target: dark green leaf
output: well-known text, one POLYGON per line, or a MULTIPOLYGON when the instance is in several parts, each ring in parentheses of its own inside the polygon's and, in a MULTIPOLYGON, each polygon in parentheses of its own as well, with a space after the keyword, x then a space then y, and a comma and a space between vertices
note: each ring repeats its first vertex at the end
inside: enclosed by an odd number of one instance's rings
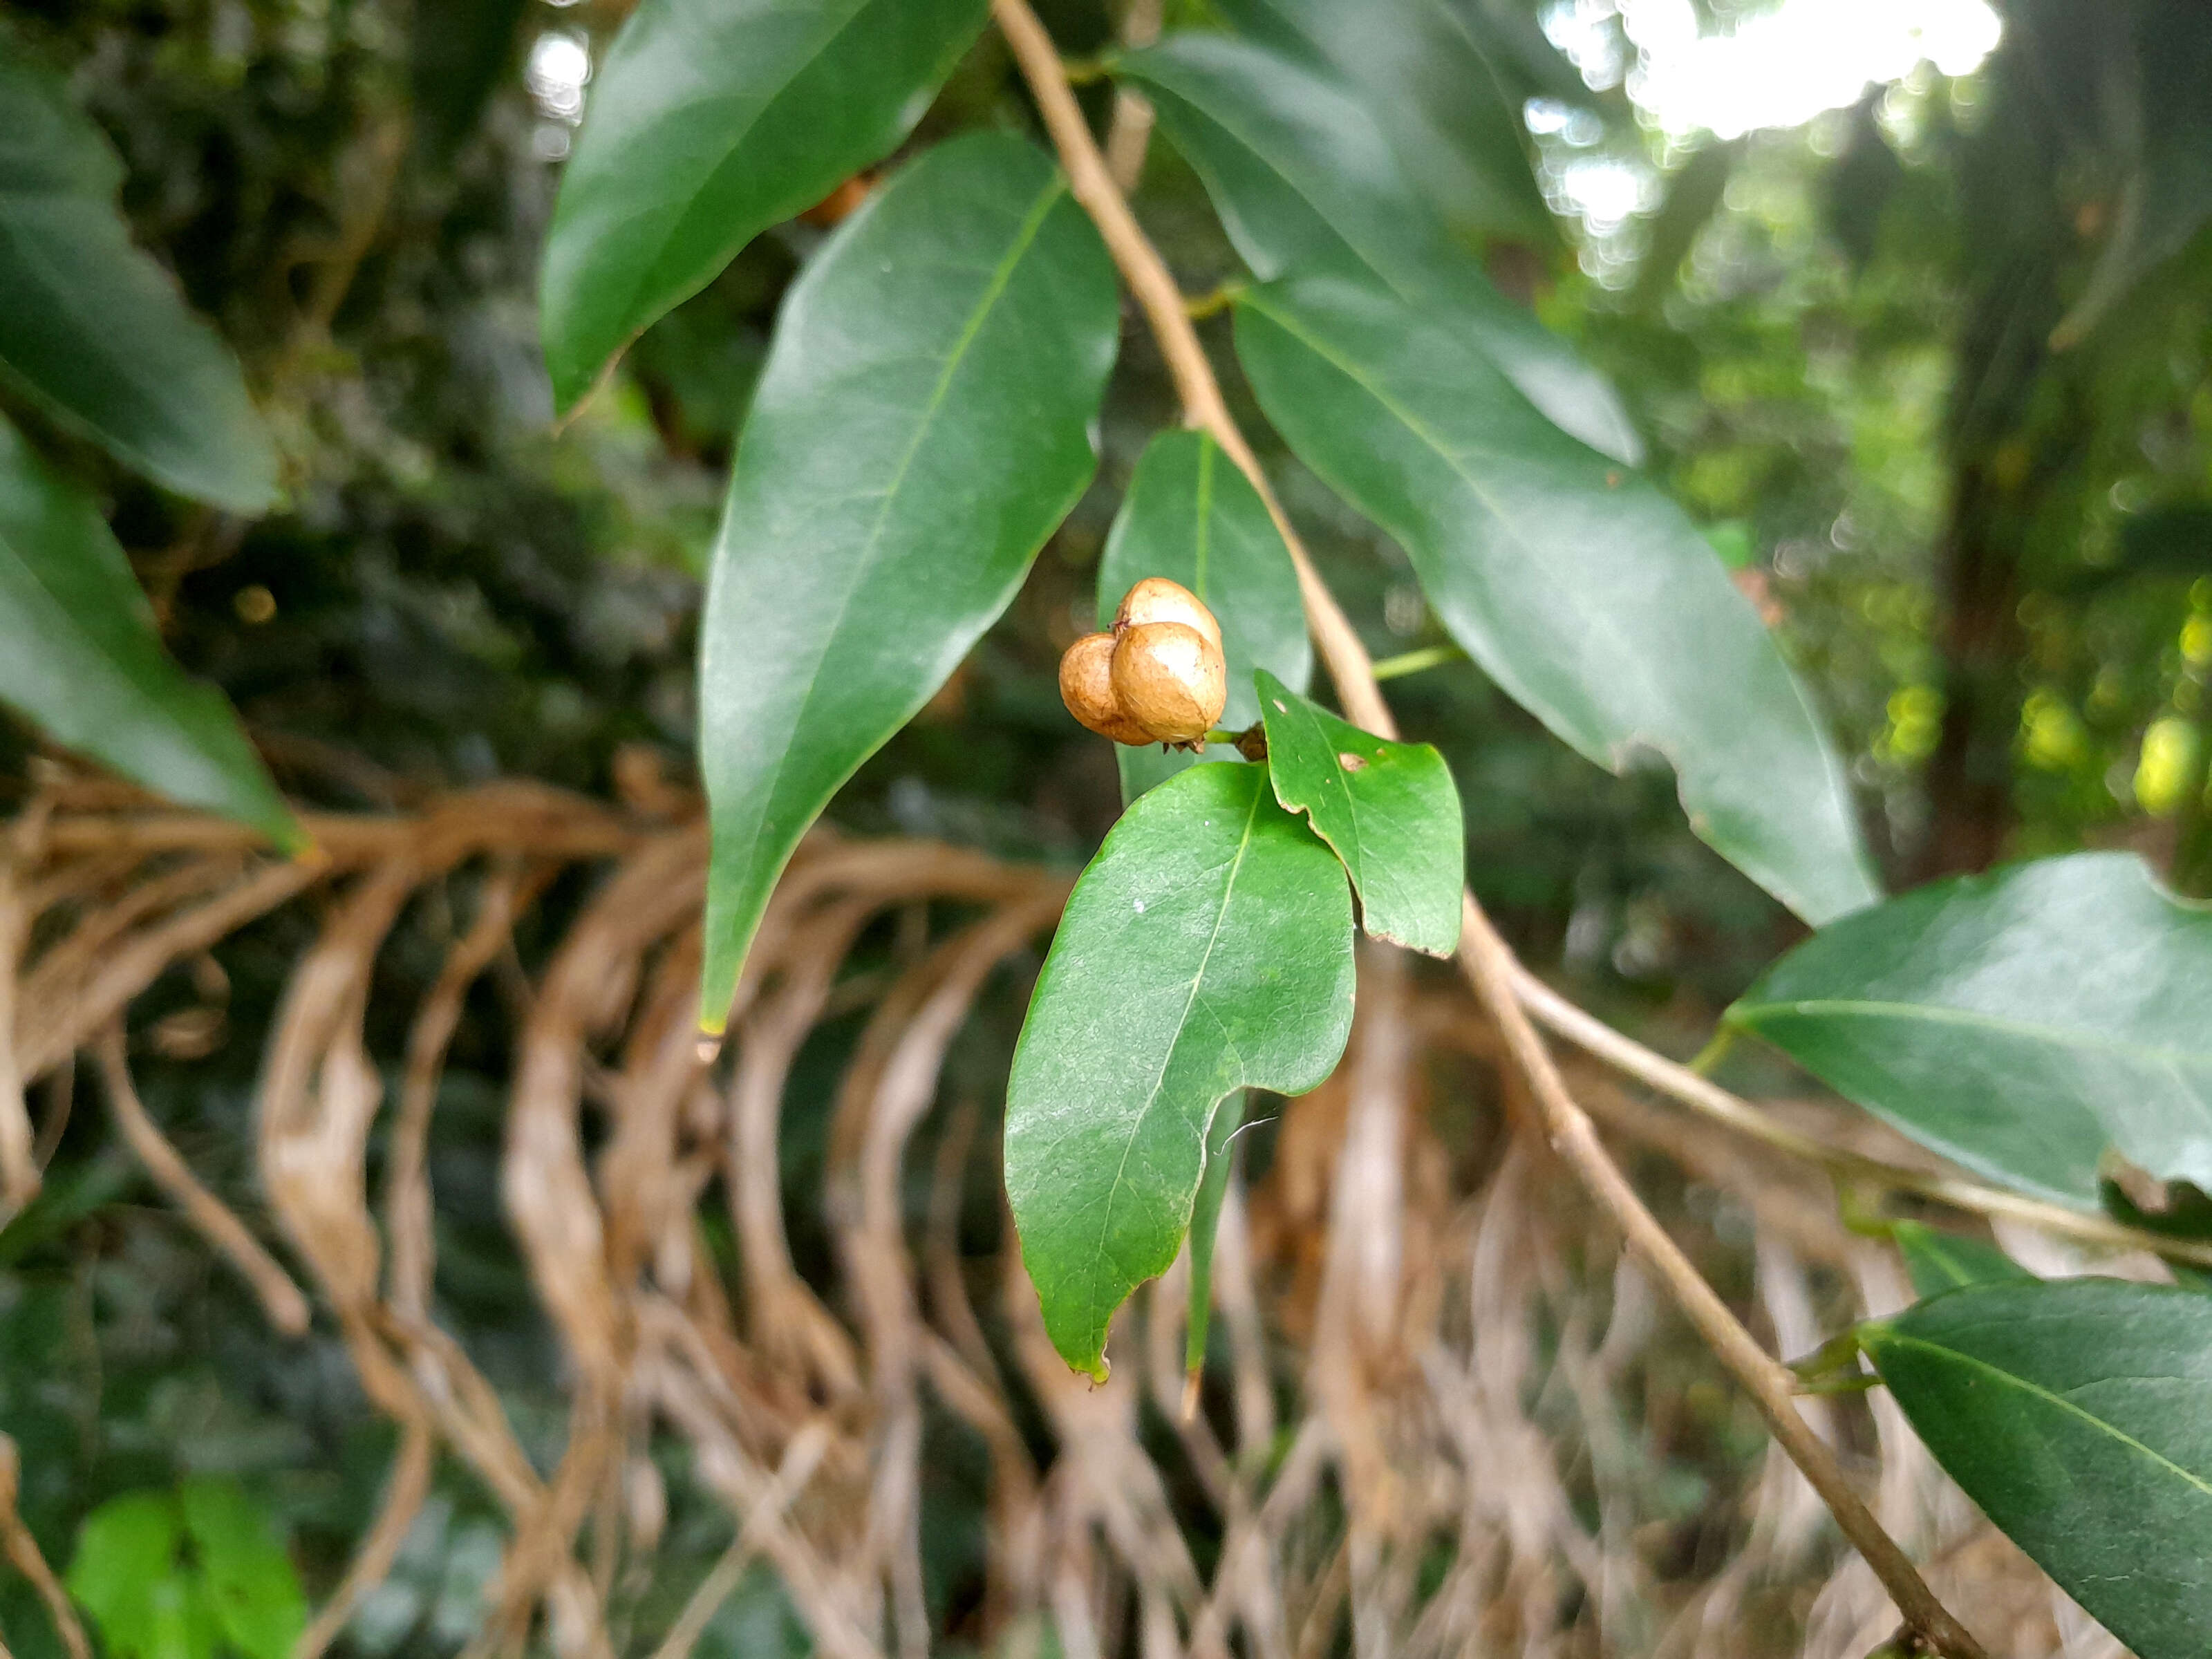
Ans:
MULTIPOLYGON (((1099 574, 1098 627, 1108 628, 1121 599, 1137 580, 1157 574, 1179 581, 1209 605, 1222 627, 1228 674, 1228 700, 1221 725, 1242 731, 1261 714, 1250 678, 1255 668, 1266 667, 1288 684, 1303 690, 1311 676, 1312 653, 1296 575, 1285 545, 1257 492, 1209 434, 1187 430, 1160 434, 1146 447, 1108 538, 1099 574)), ((1185 751, 1117 746, 1125 798, 1129 799, 1199 758, 1185 751)), ((1213 745, 1207 755, 1217 761, 1236 758, 1227 745, 1213 745)))
POLYGON ((1363 926, 1370 934, 1435 956, 1449 956, 1457 945, 1462 913, 1464 848, 1461 803, 1449 769, 1439 751, 1429 744, 1387 742, 1342 720, 1287 689, 1263 671, 1258 676, 1274 794, 1285 810, 1307 814, 1315 830, 1341 858, 1361 900, 1363 926))
POLYGON ((616 40, 591 88, 587 116, 562 182, 547 246, 542 283, 542 332, 557 408, 566 410, 589 392, 605 366, 641 330, 708 283, 759 232, 812 205, 853 173, 892 151, 922 115, 932 94, 981 28, 988 0, 643 0, 616 40))
POLYGON ((1037 550, 1086 486, 1097 464, 1090 433, 1118 338, 1115 276, 1095 231, 1045 157, 1009 136, 978 135, 943 144, 908 167, 842 227, 787 294, 739 449, 714 562, 702 642, 702 769, 712 810, 714 846, 702 1018, 718 1030, 768 892, 805 828, 852 772, 933 694, 1013 595, 1037 550))
POLYGON ((1349 1034, 1353 994, 1351 900, 1340 866, 1304 823, 1277 805, 1262 766, 1206 763, 1170 778, 1132 805, 1075 889, 1035 991, 1009 1081, 1005 1157, 1006 1188, 1051 1339, 1070 1365, 1103 1379, 1108 1322, 1133 1288, 1170 1267, 1191 1223, 1217 1104, 1237 1089, 1259 1086, 1292 1095, 1316 1087, 1332 1070, 1349 1034))
POLYGON ((265 1516, 233 1481, 203 1477, 186 1482, 179 1493, 185 1529, 197 1548, 210 1606, 228 1639, 247 1659, 286 1659, 307 1621, 307 1604, 296 1573, 265 1516))
POLYGON ((1464 232, 1514 236, 1550 246, 1558 234, 1533 170, 1522 110, 1529 91, 1517 67, 1515 45, 1482 9, 1459 0, 1364 0, 1356 7, 1336 0, 1237 0, 1229 9, 1242 31, 1255 38, 1304 48, 1359 91, 1406 169, 1449 222, 1464 232))
POLYGON ((1369 111, 1340 83, 1265 48, 1229 37, 1180 33, 1160 46, 1118 58, 1116 69, 1141 83, 1157 107, 1161 127, 1200 175, 1241 256, 1261 280, 1324 270, 1376 280, 1434 319, 1436 327, 1476 348, 1552 420, 1587 443, 1633 464, 1641 446, 1613 389, 1562 341, 1499 294, 1408 181, 1369 111))
POLYGON ((1672 762, 1693 830, 1786 904, 1815 923, 1868 903, 1876 896, 1843 772, 1802 689, 1710 547, 1664 495, 1549 423, 1448 325, 1376 287, 1328 276, 1271 284, 1242 297, 1236 322, 1238 354, 1267 415, 1305 464, 1406 548, 1444 626, 1489 675, 1585 757, 1616 769, 1646 745, 1672 762))
POLYGON ((2212 1625, 2212 1298, 2166 1287, 2086 1279, 1980 1285, 1938 1297, 1861 1330, 1863 1346, 1936 1460, 1997 1525, 2141 1659, 2198 1659, 2212 1625))
POLYGON ((2092 1209, 2099 1203, 2099 1158, 2109 1145, 2153 1176, 2212 1186, 2212 914, 2166 896, 2132 855, 2092 853, 1932 884, 1826 928, 1783 958, 1728 1012, 1729 1024, 1760 1035, 1833 1087, 1963 1165, 2010 1185, 2092 1209))
POLYGON ((250 824, 289 849, 305 842, 224 696, 185 676, 161 647, 149 610, 121 549, 88 500, 39 462, 13 428, 0 420, 0 698, 40 723, 58 741, 100 760, 135 781, 185 804, 208 808, 250 824))
POLYGON ((276 497, 277 459, 227 347, 185 304, 170 275, 132 244, 114 199, 124 170, 101 132, 71 105, 60 84, 21 61, 0 59, 0 368, 56 417, 94 437, 126 464, 171 489, 241 513, 263 511, 276 497))
POLYGON ((1970 1236, 1937 1230, 1906 1218, 1890 1223, 1890 1234, 1899 1248, 1917 1295, 1926 1297, 1972 1285, 2035 1278, 1994 1244, 1970 1236))

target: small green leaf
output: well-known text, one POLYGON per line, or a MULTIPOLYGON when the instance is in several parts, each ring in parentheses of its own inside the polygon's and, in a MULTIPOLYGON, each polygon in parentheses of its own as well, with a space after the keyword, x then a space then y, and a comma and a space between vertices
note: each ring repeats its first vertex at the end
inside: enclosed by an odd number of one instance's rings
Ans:
MULTIPOLYGON (((1163 575, 1182 584, 1212 608, 1223 630, 1229 695, 1221 726, 1239 731, 1260 718, 1250 673, 1262 666, 1299 690, 1310 679, 1313 657, 1297 579, 1285 546, 1256 490, 1207 433, 1184 430, 1158 434, 1139 462, 1106 544, 1099 573, 1098 627, 1109 628, 1121 599, 1139 579, 1163 575)), ((1186 751, 1116 745, 1126 800, 1198 760, 1186 751)), ((1233 760, 1234 750, 1218 744, 1206 751, 1210 759, 1233 760)))
POLYGON ((295 1570, 265 1516, 233 1481, 204 1477, 186 1482, 179 1494, 185 1529, 198 1550, 210 1604, 228 1640, 247 1659, 285 1659, 307 1622, 307 1607, 295 1570))
POLYGON ((1778 962, 1725 1015, 1727 1024, 1762 1036, 1829 1085, 1938 1152, 1992 1179, 2089 1210, 2099 1206, 2099 1162, 2108 1145, 2155 1177, 2212 1185, 2212 911, 2172 899, 2131 854, 2087 853, 1935 884, 1826 927, 1778 962))
POLYGON ((623 27, 591 87, 587 116, 564 175, 548 241, 542 283, 542 331, 557 409, 571 409, 637 333, 708 283, 759 232, 811 206, 853 173, 891 152, 910 131, 983 23, 988 0, 643 0, 623 27))
POLYGON ((2212 1619, 2212 1299, 2189 1291, 2094 1279, 1980 1285, 1940 1296, 1860 1330, 1863 1346, 1914 1427, 1948 1474, 2061 1586, 2142 1659, 2199 1659, 2212 1619))
POLYGON ((203 1576, 188 1569, 179 1557, 184 1532, 180 1505, 173 1492, 144 1492, 123 1495, 99 1506, 82 1523, 65 1583, 71 1595, 90 1613, 108 1652, 116 1659, 213 1659, 221 1632, 203 1576))
POLYGON ((1208 763, 1192 768, 1145 794, 1128 809, 1074 890, 1034 993, 1009 1079, 1005 1158, 1006 1188, 1024 1256, 1054 1344, 1071 1366, 1103 1379, 1108 1322, 1132 1289, 1170 1266, 1191 1224, 1218 1103, 1237 1089, 1256 1086, 1294 1095, 1318 1085, 1335 1066, 1350 1031, 1354 983, 1350 896, 1341 866, 1304 823, 1277 805, 1262 766, 1208 763))
POLYGON ((1364 0, 1356 7, 1336 0, 1231 0, 1226 9, 1242 33, 1310 54, 1359 90, 1402 164, 1456 231, 1476 236, 1496 235, 1552 246, 1559 233, 1534 175, 1522 106, 1534 88, 1516 64, 1516 53, 1500 21, 1482 7, 1446 0, 1364 0))
POLYGON ((1265 412, 1303 461, 1404 547, 1446 629, 1503 688, 1589 759, 1619 769, 1643 746, 1672 763, 1692 830, 1797 913, 1817 924, 1877 897, 1844 771, 1801 685, 1711 549, 1673 503, 1642 477, 1613 465, 1547 421, 1446 321, 1374 286, 1330 276, 1279 283, 1247 292, 1237 302, 1237 349, 1265 412))
POLYGON ((1431 744, 1387 742, 1353 726, 1287 689, 1262 670, 1257 676, 1274 794, 1286 810, 1308 815, 1315 830, 1340 857, 1360 897, 1362 922, 1369 934, 1434 956, 1449 956, 1457 945, 1462 915, 1464 849, 1462 810, 1455 783, 1442 756, 1431 744))
POLYGON ((150 611, 122 550, 88 499, 41 464, 11 426, 0 420, 0 699, 40 723, 57 741, 94 757, 152 790, 247 823, 289 851, 304 845, 304 838, 221 692, 187 678, 161 647, 150 611))
POLYGON ((276 497, 277 456, 246 391, 235 358, 212 330, 187 308, 171 276, 133 244, 114 200, 124 168, 98 128, 73 106, 61 84, 19 58, 0 59, 0 369, 55 416, 99 441, 123 462, 171 489, 241 514, 264 511, 276 497))
POLYGON ((1200 176, 1240 256, 1262 281, 1325 270, 1382 284, 1486 358, 1554 422, 1595 448, 1632 465, 1642 447, 1616 392, 1563 341, 1494 289, 1470 251, 1456 242, 1407 179, 1370 112, 1341 82, 1263 47, 1229 37, 1180 33, 1157 46, 1117 58, 1115 69, 1140 83, 1157 108, 1161 128, 1200 176))
POLYGON ((1917 1221, 1900 1219, 1889 1223, 1889 1231, 1902 1255, 1916 1294, 1923 1298, 1973 1285, 2035 1279, 1995 1244, 1970 1236, 1934 1229, 1917 1221))
POLYGON ((1038 549, 1084 490, 1097 465, 1091 432, 1119 337, 1115 275, 1097 234, 1049 161, 1012 137, 979 134, 939 145, 907 168, 841 228, 787 294, 738 451, 712 570, 701 648, 702 758, 714 834, 701 1018, 719 1030, 767 896, 801 835, 839 787, 940 687, 1017 590, 1038 549))
POLYGON ((182 1531, 182 1516, 175 1497, 168 1492, 141 1492, 112 1498, 92 1511, 82 1523, 65 1583, 71 1595, 93 1616, 107 1646, 124 1655, 154 1652, 156 1632, 155 1588, 172 1576, 182 1531))

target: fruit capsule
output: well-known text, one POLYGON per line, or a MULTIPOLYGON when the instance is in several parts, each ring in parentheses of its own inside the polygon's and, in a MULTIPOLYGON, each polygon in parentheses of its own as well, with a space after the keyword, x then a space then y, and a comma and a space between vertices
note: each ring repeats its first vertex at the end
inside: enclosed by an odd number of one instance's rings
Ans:
POLYGON ((1078 639, 1064 653, 1058 670, 1060 695, 1070 713, 1086 728, 1124 744, 1140 745, 1152 740, 1144 730, 1126 715, 1112 685, 1110 665, 1116 635, 1099 631, 1078 639))
POLYGON ((1199 629, 1179 621, 1137 623, 1118 631, 1111 654, 1110 682, 1121 711, 1153 741, 1188 744, 1199 742, 1220 718, 1227 700, 1225 667, 1221 650, 1199 629))
POLYGON ((1223 641, 1218 622, 1206 605, 1186 588, 1168 578, 1155 576, 1140 580, 1127 591, 1117 611, 1114 630, 1118 633, 1134 626, 1163 622, 1178 623, 1194 629, 1207 639, 1217 652, 1222 650, 1223 641))

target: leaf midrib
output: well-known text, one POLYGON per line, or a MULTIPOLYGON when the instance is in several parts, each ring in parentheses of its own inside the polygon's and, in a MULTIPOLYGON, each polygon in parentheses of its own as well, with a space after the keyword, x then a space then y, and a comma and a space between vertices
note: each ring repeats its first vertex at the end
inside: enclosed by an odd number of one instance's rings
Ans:
MULTIPOLYGON (((1423 421, 1353 363, 1260 297, 1248 292, 1239 302, 1251 307, 1354 385, 1427 447, 1464 486, 1525 560, 1540 556, 1540 550, 1520 525, 1517 515, 1505 511, 1490 489, 1462 465, 1459 453, 1446 446, 1423 421)), ((1640 659, 1632 638, 1603 608, 1586 614, 1597 622, 1613 648, 1607 653, 1617 665, 1635 665, 1640 659)), ((1645 698, 1671 709, 1674 700, 1671 695, 1660 696, 1653 680, 1638 667, 1636 677, 1645 698)), ((1483 446, 1470 446, 1468 451, 1503 465, 1519 459, 1483 446)), ((1659 738, 1637 722, 1624 722, 1631 727, 1619 741, 1659 738)), ((1492 374, 1516 397, 1522 396, 1479 349, 1492 374)), ((1668 733, 1662 749, 1679 740, 1678 734, 1668 733)), ((1522 675, 1499 673, 1498 677, 1522 683, 1522 675)), ((1688 769, 1676 757, 1678 770, 1688 769)))
POLYGON ((1139 1107, 1125 1141, 1122 1155, 1103 1206, 1098 1240, 1091 1253, 1094 1263, 1105 1258, 1115 1203, 1121 1188, 1128 1161, 1151 1111, 1158 1101, 1166 1074, 1178 1050, 1220 935, 1269 782, 1263 779, 1256 781, 1243 831, 1221 890, 1221 897, 1215 921, 1187 995, 1184 1009, 1176 1022, 1172 1038, 1163 1046, 1160 1067, 1144 1100, 1139 1107))
MULTIPOLYGON (((854 0, 851 11, 820 35, 779 84, 760 99, 743 126, 731 139, 682 205, 677 208, 648 258, 639 261, 621 316, 635 316, 641 299, 648 289, 665 285, 666 279, 662 274, 672 247, 697 211, 699 199, 732 161, 794 82, 823 58, 864 14, 872 9, 878 0, 854 0)), ((661 111, 662 124, 678 112, 739 101, 728 92, 709 93, 661 111)), ((631 216, 633 222, 648 217, 647 210, 631 216)))
MULTIPOLYGON (((1961 1350, 1906 1334, 1890 1325, 1876 1340, 1921 1350, 1982 1372, 2060 1411, 2075 1416, 2104 1434, 2170 1471, 2209 1498, 2212 1498, 2212 1482, 2198 1475, 2109 1422, 2046 1387, 1961 1350)), ((2186 1380, 2146 1376, 2139 1381, 2186 1380)))
MULTIPOLYGON (((1042 223, 1066 189, 1066 179, 1056 173, 1036 200, 948 354, 938 380, 922 409, 914 434, 885 487, 881 505, 854 561, 848 583, 805 681, 805 690, 793 716, 793 731, 804 727, 829 656, 874 562, 877 550, 908 475, 948 398, 952 380, 1042 229, 1042 223)), ((757 827, 767 819, 794 745, 786 744, 758 794, 760 807, 754 819, 757 827)))
POLYGON ((2178 1080, 2202 1098, 2203 1091, 2191 1085, 2181 1068, 2212 1066, 2212 1054, 2129 1042, 2065 1027, 2036 1024, 1942 1005, 1894 1003, 1869 999, 1809 999, 1757 1003, 1731 1012, 1730 1020, 1756 1030, 1763 1019, 1779 1013, 1838 1019, 1887 1019, 1983 1030, 2025 1038, 2054 1048, 2074 1048, 2154 1062, 2174 1068, 2178 1080))

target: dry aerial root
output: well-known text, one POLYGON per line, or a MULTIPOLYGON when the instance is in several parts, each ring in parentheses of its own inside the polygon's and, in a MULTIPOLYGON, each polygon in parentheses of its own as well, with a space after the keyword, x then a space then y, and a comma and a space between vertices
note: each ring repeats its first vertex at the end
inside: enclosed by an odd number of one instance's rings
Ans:
MULTIPOLYGON (((1366 953, 1355 1038, 1336 1079, 1276 1115, 1272 1164, 1225 1203, 1213 1273, 1220 1339, 1195 1417, 1180 1411, 1184 1274, 1171 1271, 1125 1314, 1134 1364, 1095 1390, 1058 1362, 1016 1256, 964 1255, 961 1218, 997 1200, 988 1101, 947 1083, 946 1058, 982 1002, 1017 1008, 1070 885, 1066 874, 932 842, 809 836, 769 908, 720 1058, 702 1059, 691 1028, 707 844, 696 815, 641 817, 534 786, 507 783, 449 797, 406 817, 309 817, 315 860, 278 861, 231 826, 56 773, 11 829, 0 893, 0 1191, 20 1203, 39 1182, 33 1085, 76 1066, 157 1187, 265 1307, 279 1341, 315 1319, 341 1337, 368 1399, 400 1434, 380 1512, 296 1651, 319 1654, 386 1571, 442 1469, 466 1469, 507 1512, 507 1548, 471 1650, 608 1656, 622 1589, 659 1548, 654 1439, 686 1443, 691 1476, 731 1511, 736 1538, 652 1650, 678 1659, 755 1563, 773 1572, 822 1654, 919 1656, 951 1638, 991 1651, 1291 1656, 1374 1651, 1858 1656, 1889 1636, 1897 1615, 1778 1453, 1725 1471, 1696 1517, 1668 1519, 1669 1440, 1696 1434, 1680 1393, 1714 1370, 1556 1168, 1518 1074, 1465 991, 1387 949, 1366 953), (446 1057, 474 985, 496 973, 514 1013, 501 1169, 512 1236, 565 1352, 570 1410, 563 1454, 541 1472, 457 1332, 436 1322, 428 1139, 446 1057), (262 1237, 192 1171, 137 1096, 133 1003, 158 980, 286 905, 320 917, 261 1043, 258 1178, 279 1237, 262 1237), (925 1433, 967 1435, 990 1470, 981 1593, 951 1626, 924 1590, 925 1433), (836 1246, 827 1278, 793 1258, 778 1142, 790 1109, 829 1114, 821 1211, 836 1246), (373 1018, 380 962, 434 888, 447 905, 443 964, 398 1026, 373 1018), (860 1035, 830 1100, 799 1095, 793 1065, 822 1023, 858 1012, 860 1035), (586 896, 552 945, 522 956, 517 927, 578 878, 586 896), (732 1272, 705 1246, 710 1212, 738 1242, 732 1272), (373 1054, 368 1031, 404 1028, 399 1053, 373 1054), (384 1147, 381 1190, 369 1184, 371 1135, 384 1147)), ((1592 1066, 1573 1081, 1617 1149, 1656 1146, 1686 1168, 1705 1216, 1735 1216, 1754 1243, 1733 1248, 1695 1216, 1669 1218, 1711 1261, 1739 1249, 1756 1319, 1784 1350, 1904 1297, 1893 1261, 1839 1225, 1816 1170, 1627 1093, 1592 1066)), ((1881 1400, 1817 1402, 1815 1430, 1882 1455, 1881 1522, 1921 1554, 1943 1591, 2021 1656, 2097 1652, 2093 1637, 1952 1491, 1881 1400)), ((31 1536, 0 1504, 0 1543, 49 1599, 74 1652, 83 1640, 31 1536)))

